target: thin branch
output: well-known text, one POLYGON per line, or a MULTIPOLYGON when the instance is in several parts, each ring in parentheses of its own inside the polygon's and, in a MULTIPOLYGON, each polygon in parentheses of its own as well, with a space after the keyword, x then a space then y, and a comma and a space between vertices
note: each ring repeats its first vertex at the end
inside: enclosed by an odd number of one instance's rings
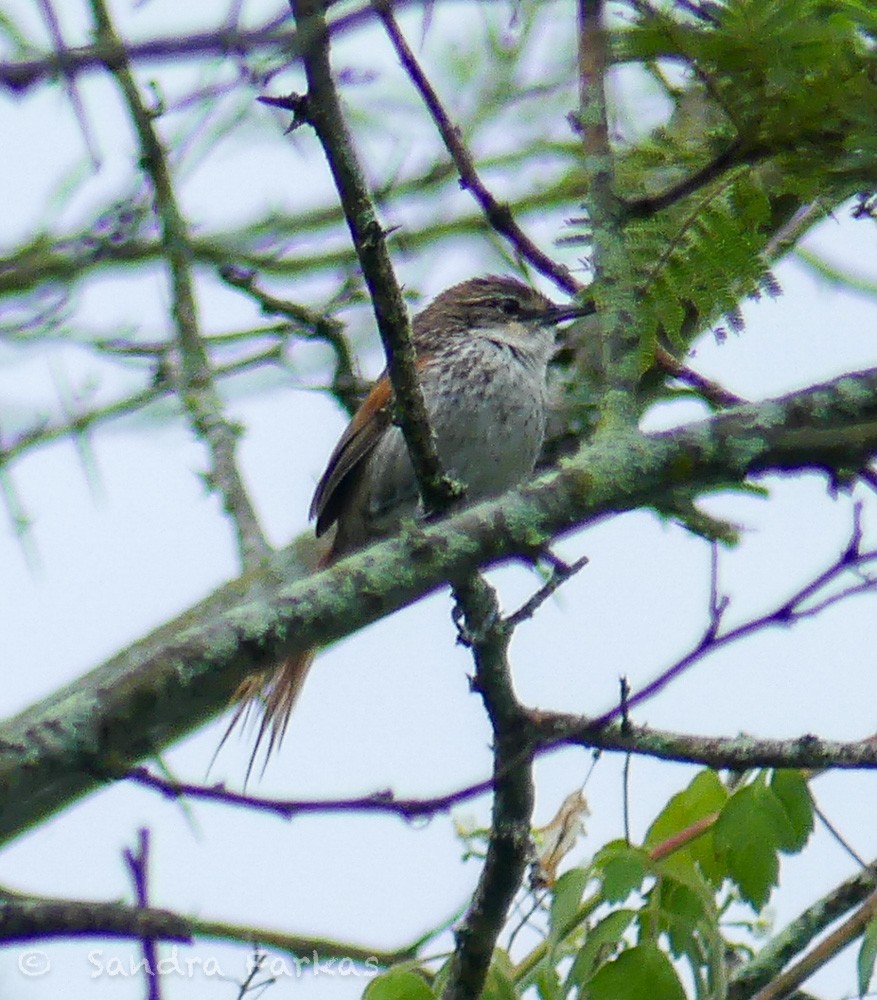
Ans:
MULTIPOLYGON (((75 78, 71 75, 65 75, 65 88, 81 132, 91 163, 92 169, 96 172, 100 166, 100 159, 95 138, 89 124, 87 116, 75 78)), ((38 6, 42 13, 57 53, 62 57, 66 50, 60 24, 53 6, 50 0, 38 0, 38 6)))
POLYGON ((748 962, 733 973, 729 981, 728 1000, 747 1000, 773 980, 793 957, 801 953, 814 938, 843 915, 866 900, 874 891, 877 880, 874 873, 877 868, 877 858, 870 867, 843 882, 805 910, 783 930, 777 934, 748 962))
MULTIPOLYGON (((68 420, 57 423, 44 423, 21 432, 6 444, 0 439, 0 469, 11 464, 33 450, 64 438, 80 434, 96 425, 136 413, 165 398, 176 394, 175 386, 163 375, 163 369, 158 371, 150 387, 121 398, 104 406, 78 413, 68 420)), ((219 379, 231 377, 270 364, 276 364, 280 359, 276 347, 214 369, 214 378, 219 379)))
POLYGON ((754 167, 772 153, 768 150, 744 150, 739 142, 734 141, 724 151, 703 167, 660 194, 625 202, 623 208, 628 219, 635 220, 646 219, 670 207, 716 181, 729 171, 744 164, 748 167, 754 167))
POLYGON ((573 297, 582 292, 584 286, 575 279, 567 267, 555 261, 541 250, 524 232, 516 222, 508 204, 498 202, 482 181, 458 128, 454 125, 404 37, 393 15, 391 5, 385 0, 375 0, 375 6, 401 62, 427 107, 460 176, 461 188, 470 191, 482 210, 487 221, 496 232, 508 239, 518 254, 539 272, 554 282, 561 289, 573 297))
POLYGON ((398 797, 389 789, 362 796, 343 799, 319 800, 299 800, 271 799, 237 793, 220 784, 209 786, 173 781, 163 778, 142 767, 137 767, 124 777, 135 784, 155 790, 170 799, 194 799, 245 808, 276 815, 288 820, 301 815, 346 812, 369 813, 396 815, 408 821, 447 812, 454 806, 491 791, 494 786, 491 779, 467 786, 445 795, 419 799, 398 797))
POLYGON ((329 316, 294 302, 276 297, 258 286, 254 272, 228 266, 220 267, 219 275, 225 283, 243 292, 255 301, 265 315, 282 315, 306 331, 308 339, 325 342, 336 356, 330 392, 350 416, 354 413, 361 400, 362 390, 355 372, 353 357, 344 330, 343 324, 329 316))
MULTIPOLYGON (((243 567, 248 568, 265 559, 270 550, 234 458, 240 430, 224 419, 222 403, 213 383, 210 358, 200 336, 186 221, 178 205, 166 156, 153 122, 154 116, 142 101, 136 82, 126 60, 122 62, 111 70, 121 89, 139 141, 143 166, 152 181, 156 213, 161 229, 161 237, 172 291, 172 313, 179 355, 179 372, 174 372, 180 398, 187 412, 194 432, 205 444, 211 457, 210 483, 221 495, 224 508, 234 524, 243 567)), ((90 0, 99 39, 120 45, 104 0, 90 0)))
POLYGON ((322 958, 346 958, 353 962, 386 966, 412 959, 416 951, 410 947, 389 951, 335 940, 288 934, 267 928, 232 924, 179 914, 163 909, 137 907, 117 902, 102 902, 44 898, 0 890, 0 942, 9 943, 56 938, 91 937, 141 939, 147 938, 188 944, 199 938, 237 942, 249 946, 255 941, 265 946, 310 958, 315 952, 322 958))
MULTIPOLYGON (((123 854, 134 884, 137 907, 142 910, 149 910, 148 877, 149 847, 149 831, 145 828, 140 828, 138 836, 138 848, 133 852, 125 847, 123 854)), ((158 950, 155 938, 145 935, 141 941, 144 963, 144 973, 147 986, 146 993, 146 1000, 161 1000, 160 976, 155 973, 158 968, 158 950)))
MULTIPOLYGON (((716 603, 715 594, 711 601, 709 620, 701 638, 696 645, 652 681, 628 698, 626 705, 628 710, 652 698, 697 663, 712 653, 744 638, 773 627, 790 627, 801 621, 815 616, 838 602, 860 593, 877 590, 877 578, 866 577, 836 593, 829 594, 816 602, 816 597, 845 573, 863 568, 877 561, 877 549, 861 551, 862 538, 858 512, 856 513, 851 538, 833 563, 772 609, 724 632, 720 630, 728 607, 727 598, 716 603)), ((600 728, 621 716, 621 706, 617 706, 592 721, 593 727, 600 728)))
POLYGON ((516 611, 505 618, 508 627, 515 627, 524 621, 531 619, 542 604, 548 599, 566 582, 579 572, 589 561, 586 555, 571 564, 567 564, 556 558, 552 560, 552 573, 544 585, 537 591, 516 611))
MULTIPOLYGON (((302 42, 300 34, 286 27, 287 17, 281 16, 249 30, 235 28, 226 24, 214 30, 154 38, 141 42, 126 43, 118 39, 102 38, 90 45, 60 50, 37 58, 10 63, 0 63, 0 86, 16 93, 25 91, 47 79, 61 75, 71 78, 85 72, 105 67, 113 70, 140 62, 177 61, 182 57, 220 58, 236 54, 247 54, 268 50, 285 56, 297 52, 302 42)), ((329 29, 333 36, 339 36, 368 22, 376 14, 369 1, 364 6, 333 19, 329 29)), ((425 0, 394 0, 394 6, 399 9, 425 0)))
POLYGON ((867 926, 877 913, 877 892, 873 892, 853 915, 822 941, 810 952, 789 969, 777 976, 754 995, 751 1000, 784 1000, 816 972, 824 966, 856 939, 862 935, 867 926))
POLYGON ((411 340, 409 318, 392 266, 384 231, 377 218, 375 207, 340 103, 329 59, 329 33, 322 0, 290 0, 297 26, 311 41, 301 56, 309 89, 306 98, 290 98, 290 108, 313 127, 325 153, 373 306, 396 402, 398 422, 406 443, 425 509, 432 512, 443 512, 460 494, 460 487, 444 474, 438 455, 416 369, 416 356, 411 340))

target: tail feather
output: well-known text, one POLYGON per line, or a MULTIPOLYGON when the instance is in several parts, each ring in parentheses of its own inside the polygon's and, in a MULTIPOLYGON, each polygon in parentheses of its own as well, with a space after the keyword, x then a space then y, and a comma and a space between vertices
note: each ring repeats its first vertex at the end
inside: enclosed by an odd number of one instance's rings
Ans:
POLYGON ((252 712, 261 707, 262 715, 246 772, 244 787, 248 783, 261 747, 267 736, 262 774, 274 751, 282 742, 293 710, 315 655, 315 650, 307 650, 288 658, 272 671, 263 671, 245 678, 238 687, 231 699, 236 705, 233 716, 217 748, 217 753, 240 722, 245 728, 252 712))

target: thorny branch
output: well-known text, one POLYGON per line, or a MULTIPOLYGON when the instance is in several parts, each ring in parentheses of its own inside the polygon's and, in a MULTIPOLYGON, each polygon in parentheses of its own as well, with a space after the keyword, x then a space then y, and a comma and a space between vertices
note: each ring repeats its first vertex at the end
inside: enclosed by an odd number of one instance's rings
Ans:
POLYGON ((356 375, 352 353, 341 323, 330 316, 289 300, 279 298, 259 287, 254 272, 226 266, 220 269, 220 277, 229 285, 243 292, 255 301, 265 315, 280 315, 286 317, 303 331, 298 335, 311 339, 324 342, 331 348, 335 356, 334 370, 330 389, 331 394, 349 415, 353 414, 363 395, 363 389, 356 375))
MULTIPOLYGON (((426 510, 442 514, 459 495, 459 486, 446 478, 440 464, 418 381, 406 310, 392 268, 384 236, 340 106, 329 61, 328 36, 320 0, 291 0, 299 29, 306 29, 316 41, 302 56, 308 84, 307 98, 294 102, 294 110, 314 127, 328 160, 372 301, 385 350, 400 422, 426 510)), ((476 666, 476 678, 495 732, 494 815, 487 855, 474 899, 456 935, 457 942, 444 995, 449 1000, 480 995, 497 937, 505 921, 509 906, 524 873, 529 850, 529 827, 534 795, 529 761, 509 769, 510 735, 520 714, 511 688, 506 657, 509 629, 499 628, 495 594, 477 573, 468 573, 455 586, 455 595, 470 635, 476 666)), ((520 754, 514 743, 515 759, 520 754)))
MULTIPOLYGON (((709 619, 703 634, 695 646, 643 688, 628 697, 624 707, 628 711, 653 697, 703 658, 727 645, 771 627, 790 627, 803 620, 813 617, 829 607, 854 595, 877 589, 877 577, 863 573, 864 569, 877 561, 877 550, 862 550, 861 506, 857 504, 853 510, 853 527, 847 544, 831 565, 771 610, 723 632, 722 628, 730 602, 728 597, 719 597, 717 587, 717 566, 713 564, 709 619), (858 581, 837 592, 828 592, 830 586, 849 572, 859 577, 858 581)), ((591 727, 600 728, 620 717, 621 705, 590 721, 591 727)))
MULTIPOLYGON (((151 179, 154 195, 154 209, 161 228, 161 237, 171 285, 172 313, 178 349, 178 370, 174 372, 178 395, 188 415, 194 432, 205 444, 211 457, 210 483, 221 495, 224 508, 234 525, 243 566, 247 568, 266 558, 270 550, 235 460, 236 445, 240 430, 225 419, 221 400, 213 382, 210 360, 200 334, 191 264, 187 223, 178 205, 167 157, 154 124, 154 115, 141 100, 136 81, 125 59, 111 70, 120 86, 139 141, 143 167, 151 179)), ((104 0, 90 0, 99 39, 120 45, 104 0)))

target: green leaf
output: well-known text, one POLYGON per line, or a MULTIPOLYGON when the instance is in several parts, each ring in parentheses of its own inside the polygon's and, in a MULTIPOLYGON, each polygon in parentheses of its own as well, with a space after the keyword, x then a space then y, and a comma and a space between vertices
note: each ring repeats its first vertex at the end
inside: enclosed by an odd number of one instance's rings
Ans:
POLYGON ((779 842, 779 849, 785 853, 799 853, 805 846, 814 826, 813 803, 804 774, 800 770, 782 769, 774 772, 771 778, 770 787, 784 811, 789 823, 788 835, 781 838, 779 842))
MULTIPOLYGON (((720 811, 728 800, 728 791, 713 770, 703 770, 696 775, 687 788, 673 797, 652 824, 645 838, 644 847, 650 849, 662 844, 675 835, 691 827, 694 823, 720 811)), ((725 874, 723 867, 716 858, 712 829, 707 831, 676 851, 661 863, 670 871, 676 871, 682 878, 683 868, 690 868, 696 865, 706 878, 716 887, 720 885, 725 874)))
POLYGON ((371 981, 364 992, 364 1000, 435 1000, 435 995, 422 977, 406 969, 392 969, 371 981))
POLYGON ((872 917, 864 932, 861 945, 857 959, 857 970, 859 994, 861 998, 868 992, 873 974, 875 962, 877 955, 877 917, 872 917))
POLYGON ((624 951, 614 960, 603 965, 588 983, 587 991, 589 1000, 685 1000, 685 994, 675 970, 667 955, 651 943, 645 943, 624 951))
POLYGON ((596 969, 613 956, 624 940, 623 935, 636 916, 636 911, 629 909, 620 909, 612 912, 586 932, 584 943, 577 954, 569 974, 564 992, 568 993, 573 986, 581 987, 590 980, 596 969))
POLYGON ((602 881, 602 892, 605 899, 610 902, 620 902, 626 899, 634 890, 639 889, 645 876, 649 870, 651 863, 646 850, 628 844, 620 840, 607 843, 594 858, 593 867, 600 872, 602 881))
POLYGON ((744 899, 758 911, 767 903, 771 890, 777 883, 779 864, 777 853, 780 843, 789 841, 793 834, 792 827, 777 797, 760 778, 735 792, 724 808, 714 828, 715 848, 725 860, 728 874, 737 884, 744 899))
POLYGON ((552 897, 549 918, 549 924, 552 936, 556 937, 568 930, 579 907, 585 887, 589 877, 589 872, 581 867, 566 872, 559 878, 552 891, 552 897))
POLYGON ((514 972, 512 964, 507 953, 500 949, 496 949, 487 974, 481 1000, 518 1000, 518 995, 514 981, 514 972))

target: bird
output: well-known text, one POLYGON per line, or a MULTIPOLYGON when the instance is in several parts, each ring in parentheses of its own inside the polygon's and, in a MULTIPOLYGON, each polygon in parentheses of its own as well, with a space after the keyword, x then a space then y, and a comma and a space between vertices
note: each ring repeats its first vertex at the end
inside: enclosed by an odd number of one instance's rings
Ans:
MULTIPOLYGON (((470 278, 444 291, 412 319, 412 337, 418 377, 442 469, 464 488, 463 504, 497 496, 531 476, 545 435, 547 411, 547 369, 555 350, 557 324, 593 312, 592 304, 557 304, 519 279, 499 274, 470 278)), ((347 555, 398 530, 403 520, 422 513, 417 482, 402 433, 393 418, 394 397, 386 369, 370 390, 341 435, 316 486, 309 512, 319 538, 334 528, 331 545, 317 567, 322 570, 347 555)), ((247 773, 248 779, 261 744, 267 739, 265 764, 281 742, 315 654, 315 649, 293 654, 275 667, 249 675, 234 692, 235 713, 220 745, 251 709, 261 707, 262 713, 247 773)))

